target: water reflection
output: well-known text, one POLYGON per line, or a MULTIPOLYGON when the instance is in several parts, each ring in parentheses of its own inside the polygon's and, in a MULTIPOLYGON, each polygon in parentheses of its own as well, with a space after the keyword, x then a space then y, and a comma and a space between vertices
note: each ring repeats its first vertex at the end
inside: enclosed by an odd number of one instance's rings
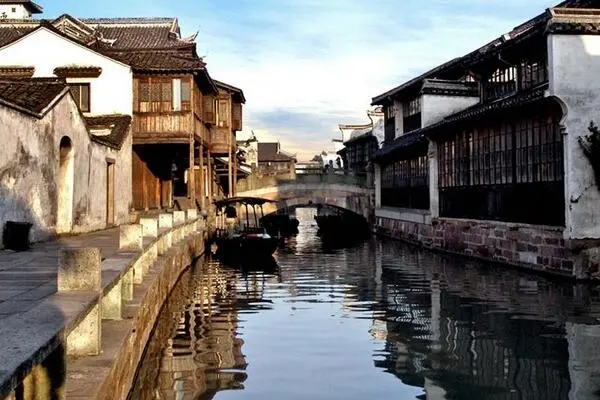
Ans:
POLYGON ((301 232, 276 253, 277 269, 256 265, 240 270, 213 263, 199 265, 185 275, 169 300, 148 350, 132 398, 182 399, 265 399, 269 398, 360 399, 390 398, 409 399, 598 399, 600 384, 600 300, 596 287, 556 282, 496 267, 483 268, 476 264, 425 252, 388 240, 371 240, 351 248, 333 249, 320 242, 309 210, 297 210, 301 232))

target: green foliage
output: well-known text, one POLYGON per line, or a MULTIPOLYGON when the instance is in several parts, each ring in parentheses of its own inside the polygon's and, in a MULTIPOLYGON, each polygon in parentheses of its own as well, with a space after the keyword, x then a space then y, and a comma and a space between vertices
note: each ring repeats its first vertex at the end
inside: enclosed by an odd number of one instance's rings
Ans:
POLYGON ((592 121, 588 127, 589 135, 580 137, 579 142, 594 171, 596 184, 600 190, 600 130, 596 124, 592 121))

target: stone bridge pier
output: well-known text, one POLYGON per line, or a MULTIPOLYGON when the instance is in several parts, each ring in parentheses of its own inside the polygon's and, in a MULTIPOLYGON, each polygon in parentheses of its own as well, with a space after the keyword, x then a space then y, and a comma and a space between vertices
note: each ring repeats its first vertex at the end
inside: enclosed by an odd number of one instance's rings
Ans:
POLYGON ((373 223, 374 213, 374 193, 373 189, 350 184, 321 182, 310 183, 298 182, 288 182, 262 188, 238 192, 237 196, 259 197, 275 201, 277 203, 265 204, 263 213, 267 214, 288 207, 293 207, 313 205, 327 205, 351 211, 364 217, 369 223, 373 223))

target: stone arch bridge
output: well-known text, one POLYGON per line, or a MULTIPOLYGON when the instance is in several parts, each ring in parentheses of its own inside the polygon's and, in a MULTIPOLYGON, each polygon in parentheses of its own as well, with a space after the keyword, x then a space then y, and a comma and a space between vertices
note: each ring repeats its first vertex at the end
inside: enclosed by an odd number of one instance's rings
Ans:
POLYGON ((242 181, 238 188, 236 196, 258 197, 276 201, 276 203, 265 205, 264 209, 265 215, 283 208, 313 205, 326 205, 351 211, 364 217, 367 221, 372 222, 374 211, 374 190, 370 188, 365 179, 361 179, 354 176, 336 175, 297 175, 295 179, 280 180, 268 177, 259 181, 249 182, 242 181))

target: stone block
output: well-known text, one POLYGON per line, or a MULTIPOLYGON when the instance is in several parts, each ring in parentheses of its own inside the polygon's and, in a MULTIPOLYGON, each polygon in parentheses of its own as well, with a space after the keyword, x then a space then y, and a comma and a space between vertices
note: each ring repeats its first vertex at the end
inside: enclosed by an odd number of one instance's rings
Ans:
POLYGON ((59 250, 59 264, 57 280, 58 292, 70 291, 97 291, 101 290, 101 256, 100 249, 96 248, 81 248, 79 249, 63 249, 59 250))
POLYGON ((79 324, 75 329, 71 331, 67 337, 67 355, 76 357, 93 356, 99 355, 101 350, 101 318, 100 305, 96 304, 89 313, 79 324))
POLYGON ((149 237, 156 238, 158 234, 158 219, 154 218, 141 218, 139 223, 142 227, 142 236, 145 237, 149 237))
POLYGON ((133 224, 131 225, 121 225, 119 235, 119 249, 123 251, 131 251, 135 252, 143 250, 143 244, 142 225, 138 224, 133 224))
POLYGON ((120 320, 122 317, 122 280, 119 280, 115 286, 106 294, 102 298, 101 309, 102 315, 102 319, 111 320, 120 320))
POLYGON ((174 211, 173 214, 173 225, 175 226, 180 225, 184 223, 186 219, 186 213, 183 211, 174 211))
POLYGON ((162 213, 160 214, 159 215, 159 228, 172 228, 173 226, 173 215, 169 213, 162 213))
POLYGON ((186 212, 186 216, 188 220, 194 220, 198 218, 198 210, 196 209, 188 209, 186 212))
POLYGON ((121 285, 122 301, 129 301, 133 300, 134 276, 134 271, 131 267, 128 272, 124 275, 122 279, 121 285))

